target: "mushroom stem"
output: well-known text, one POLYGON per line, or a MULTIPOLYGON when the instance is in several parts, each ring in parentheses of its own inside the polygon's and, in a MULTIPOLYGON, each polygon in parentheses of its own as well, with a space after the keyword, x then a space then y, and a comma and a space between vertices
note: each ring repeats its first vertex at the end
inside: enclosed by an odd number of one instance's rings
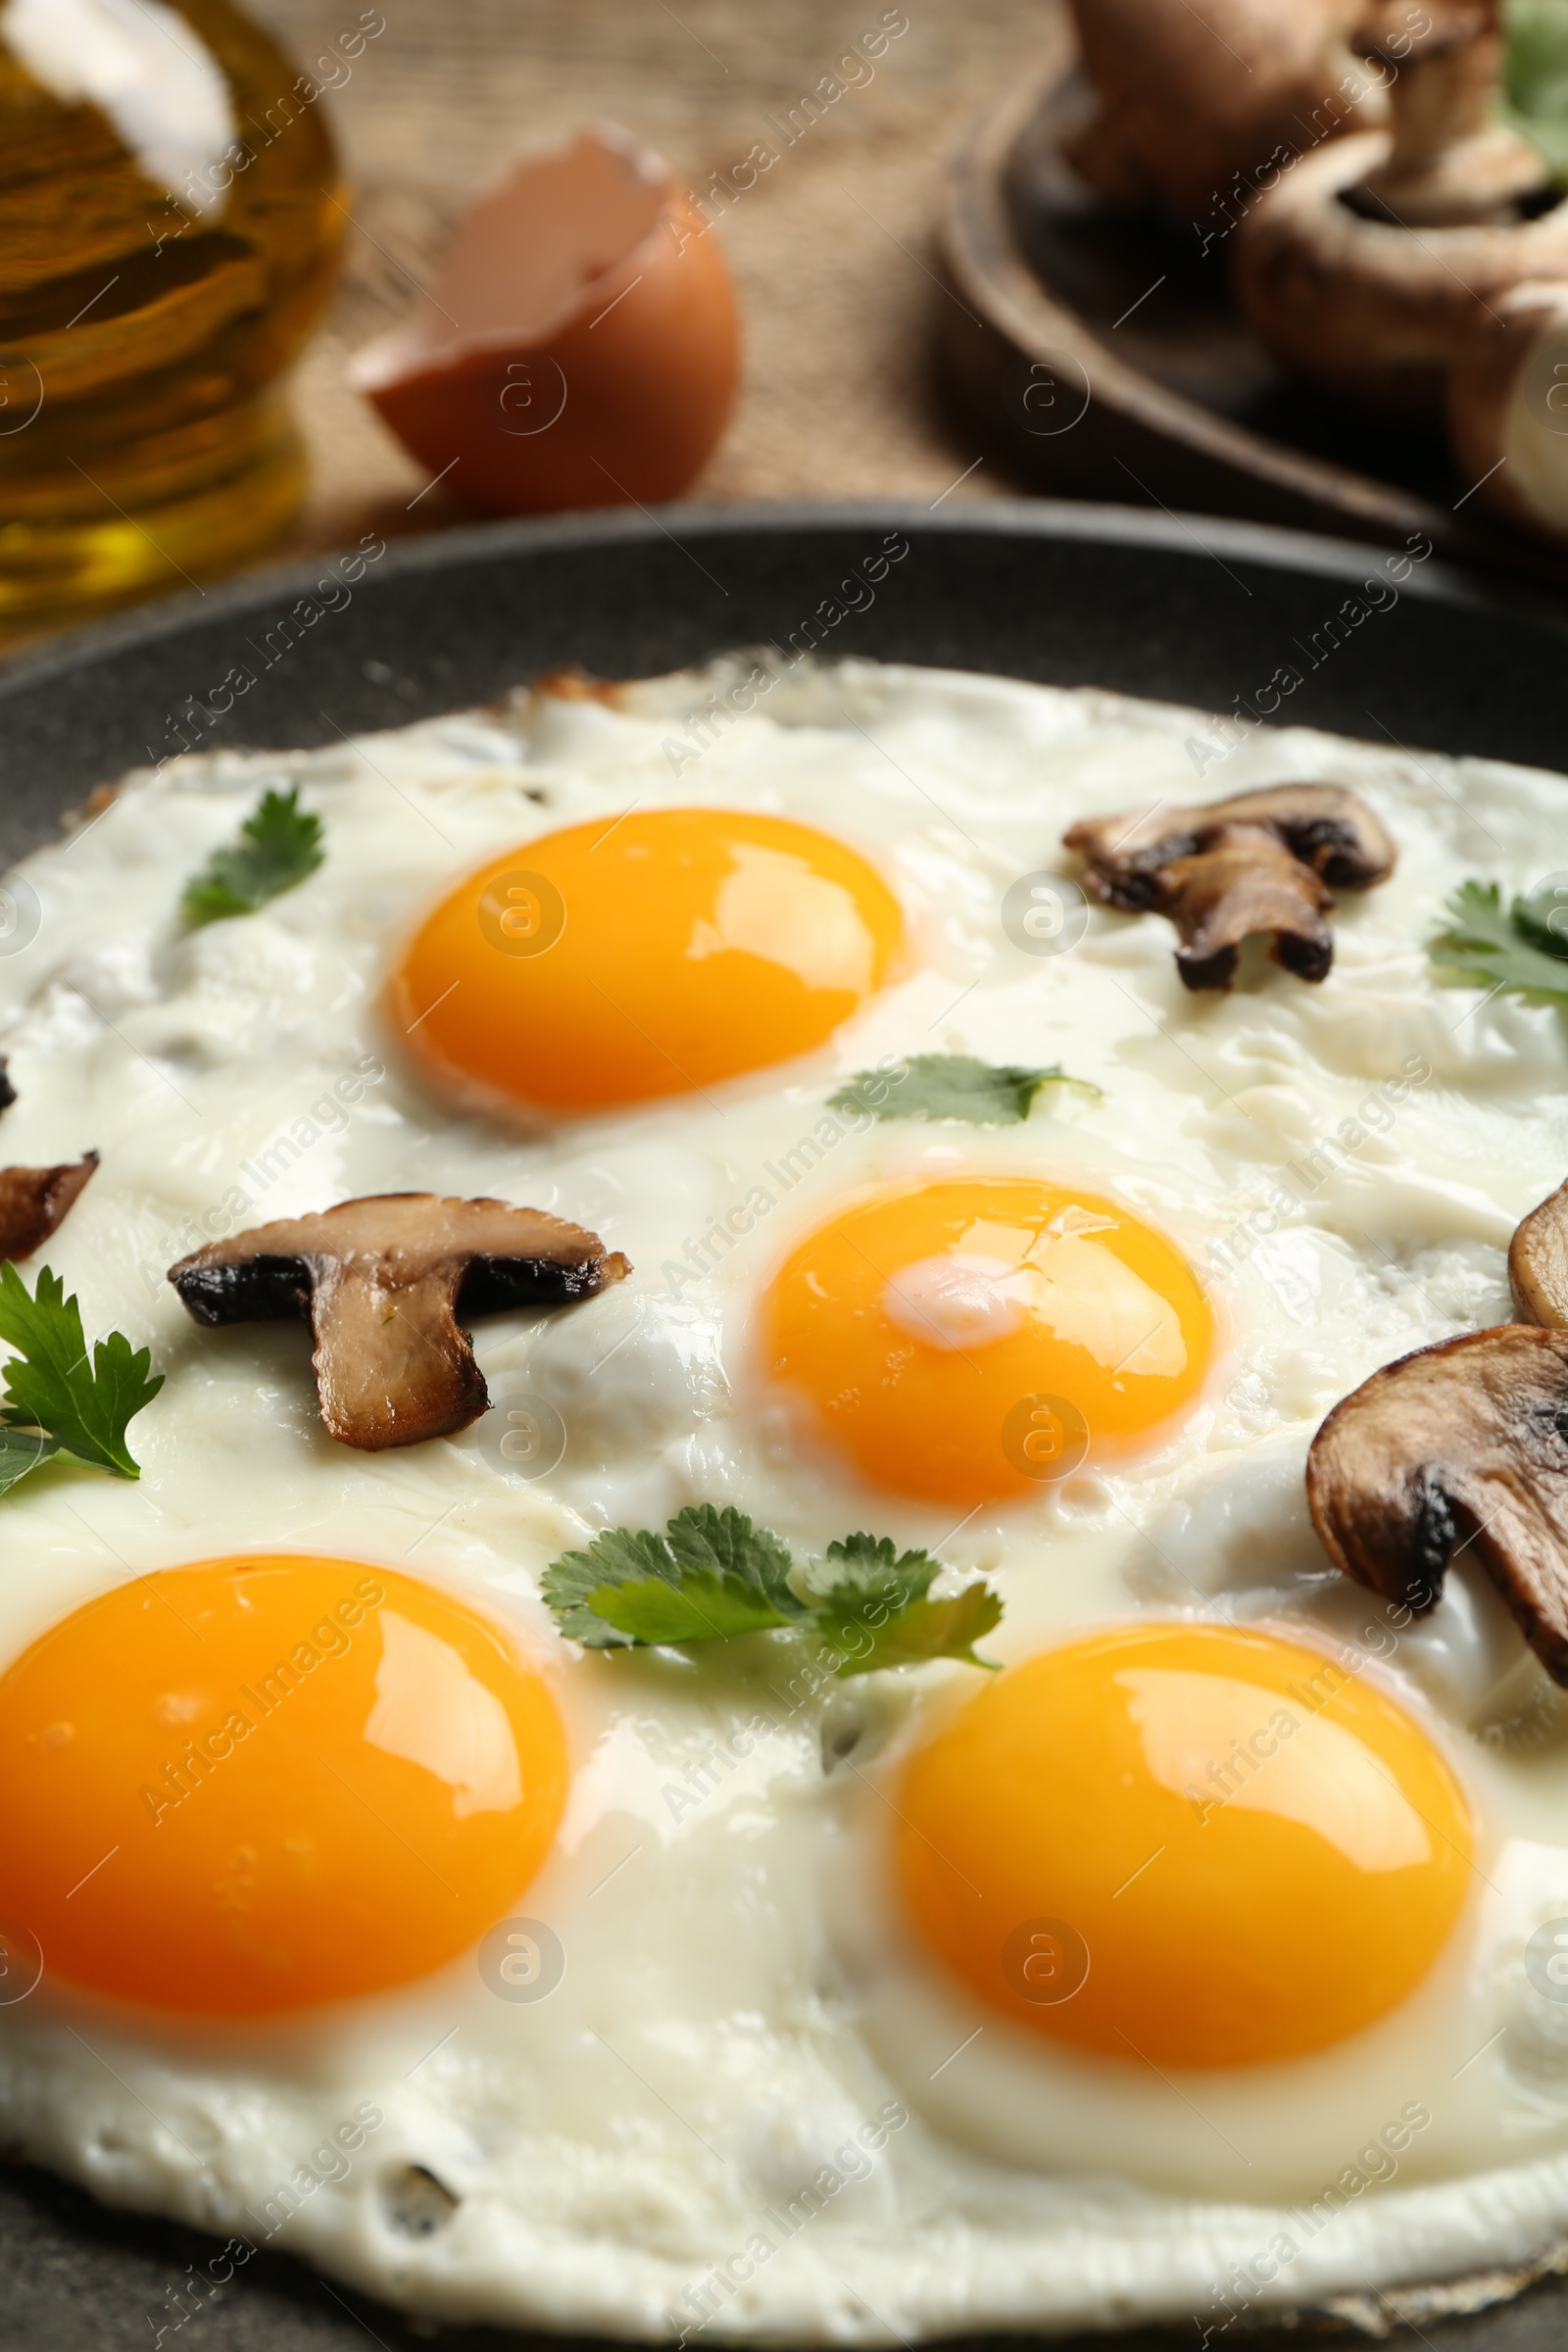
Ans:
POLYGON ((1543 156, 1526 140, 1494 119, 1504 52, 1496 0, 1463 1, 1428 12, 1428 28, 1422 33, 1369 31, 1358 43, 1364 56, 1390 70, 1392 149, 1351 193, 1352 202, 1402 226, 1453 226, 1516 221, 1523 201, 1537 199, 1547 183, 1543 156))
POLYGON ((1228 988, 1235 974, 1242 941, 1251 935, 1272 935, 1274 958, 1301 979, 1319 983, 1327 974, 1333 959, 1333 937, 1321 916, 1334 901, 1321 879, 1262 828, 1242 824, 1221 826, 1201 854, 1174 860, 1162 870, 1162 907, 1176 924, 1182 943, 1176 961, 1183 983, 1192 991, 1228 988))

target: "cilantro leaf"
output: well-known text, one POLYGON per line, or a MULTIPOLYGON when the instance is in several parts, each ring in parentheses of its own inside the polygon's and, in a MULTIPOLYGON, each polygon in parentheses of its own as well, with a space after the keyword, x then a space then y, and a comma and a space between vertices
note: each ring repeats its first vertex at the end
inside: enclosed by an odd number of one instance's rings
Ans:
POLYGON ((1433 940, 1430 952, 1434 962, 1457 978, 1482 986, 1505 989, 1537 1001, 1568 1000, 1568 941, 1549 927, 1556 901, 1515 899, 1505 911, 1499 886, 1469 881, 1461 885, 1446 906, 1447 927, 1433 940))
POLYGON ((755 1528, 749 1517, 730 1506, 722 1510, 707 1504, 687 1507, 668 1523, 667 1537, 674 1557, 685 1574, 708 1573, 731 1582, 738 1580, 760 1595, 784 1621, 796 1621, 809 1613, 790 1584, 792 1561, 787 1547, 771 1531, 755 1528))
POLYGON ((558 1557, 545 1572, 541 1592, 563 1634, 588 1647, 629 1646, 636 1637, 613 1626, 601 1609, 619 1588, 644 1586, 667 1575, 674 1562, 663 1538, 646 1530, 641 1536, 624 1529, 603 1532, 586 1550, 570 1550, 558 1557))
POLYGON ((1004 1610, 1000 1596, 983 1583, 972 1583, 951 1598, 917 1597, 879 1626, 867 1626, 862 1619, 841 1629, 825 1619, 822 1628, 825 1641, 848 1653, 838 1672, 843 1679, 894 1666, 922 1664, 944 1656, 995 1672, 996 1663, 976 1655, 972 1645, 999 1623, 1004 1610))
POLYGON ((284 794, 270 789, 241 826, 239 841, 213 853, 205 869, 187 883, 181 905, 188 923, 197 926, 216 919, 254 912, 270 900, 301 883, 323 862, 322 822, 318 816, 299 810, 297 786, 284 794))
POLYGON ((861 1533, 829 1545, 825 1558, 810 1571, 807 1588, 818 1601, 817 1632, 830 1646, 845 1653, 839 1674, 848 1677, 893 1665, 919 1663, 940 1656, 953 1656, 981 1667, 990 1663, 975 1656, 971 1644, 1001 1620, 1002 1600, 983 1584, 973 1584, 952 1598, 932 1600, 928 1592, 940 1564, 922 1549, 896 1554, 892 1542, 861 1533))
POLYGON ((775 1629, 786 1622, 768 1602, 734 1579, 722 1579, 703 1570, 685 1573, 677 1584, 656 1579, 598 1587, 589 1598, 589 1608, 633 1644, 666 1644, 734 1637, 759 1631, 775 1629))
POLYGON ((925 1594, 940 1566, 923 1548, 897 1554, 891 1538, 876 1539, 863 1531, 829 1544, 822 1560, 813 1564, 807 1574, 806 1589, 820 1606, 838 1602, 851 1607, 858 1600, 876 1598, 900 1607, 925 1594))
POLYGON ((566 1553, 547 1570, 542 1591, 564 1633, 593 1648, 723 1638, 796 1622, 808 1613, 788 1583, 791 1557, 778 1539, 733 1508, 688 1506, 669 1522, 665 1535, 621 1529, 602 1534, 586 1550, 566 1553))
POLYGON ((829 1106, 884 1120, 908 1118, 988 1125, 1020 1123, 1028 1118, 1036 1094, 1047 1084, 1066 1084, 1098 1097, 1102 1090, 1088 1082, 1071 1078, 1057 1065, 1040 1068, 988 1064, 970 1055, 926 1054, 910 1056, 892 1074, 875 1069, 858 1073, 829 1097, 829 1106))
MULTIPOLYGON (((127 1424, 161 1391, 163 1375, 149 1376, 150 1350, 133 1351, 123 1335, 116 1331, 94 1345, 90 1364, 76 1298, 65 1298, 63 1282, 46 1267, 40 1269, 33 1297, 10 1261, 0 1264, 0 1337, 19 1352, 3 1365, 8 1440, 4 1460, 15 1461, 22 1434, 43 1432, 53 1443, 48 1451, 67 1450, 77 1459, 133 1480, 141 1473, 124 1441, 127 1424)), ((9 1485, 34 1463, 17 1469, 9 1485)))
POLYGON ((860 1533, 829 1545, 825 1556, 796 1580, 786 1545, 732 1507, 690 1506, 670 1521, 664 1534, 617 1529, 552 1562, 543 1579, 542 1592, 564 1634, 589 1647, 606 1648, 700 1642, 778 1629, 813 1632, 841 1655, 841 1677, 949 1655, 979 1665, 971 1644, 1001 1619, 1002 1602, 985 1585, 974 1585, 951 1599, 928 1598, 939 1564, 923 1549, 897 1553, 891 1540, 860 1533))

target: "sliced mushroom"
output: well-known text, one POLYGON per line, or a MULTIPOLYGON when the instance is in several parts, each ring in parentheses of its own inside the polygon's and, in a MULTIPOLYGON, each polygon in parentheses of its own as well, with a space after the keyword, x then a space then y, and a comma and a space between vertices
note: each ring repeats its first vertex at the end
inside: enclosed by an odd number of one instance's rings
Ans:
POLYGON ((464 1429, 488 1408, 489 1396, 460 1318, 523 1306, 558 1305, 590 1297, 630 1271, 623 1255, 607 1252, 595 1234, 534 1209, 485 1198, 466 1200, 415 1192, 354 1199, 324 1212, 264 1225, 204 1248, 171 1268, 169 1276, 192 1317, 206 1325, 293 1317, 310 1321, 315 1341, 313 1362, 323 1420, 334 1439, 367 1451, 408 1445, 464 1429))
POLYGON ((1508 1267, 1513 1292, 1521 1315, 1534 1324, 1553 1331, 1568 1331, 1568 1187, 1566 1183, 1525 1217, 1516 1230, 1509 1249, 1508 1267))
POLYGON ((1276 959, 1302 978, 1319 982, 1331 967, 1334 940, 1322 916, 1333 904, 1328 886, 1365 888, 1388 878, 1397 858, 1394 842, 1364 803, 1343 787, 1302 783, 1268 787, 1208 805, 1153 808, 1077 822, 1062 839, 1085 858, 1087 886, 1102 903, 1127 912, 1158 910, 1174 921, 1183 942, 1176 964, 1190 989, 1227 988, 1234 974, 1241 941, 1250 935, 1272 935, 1276 959))
POLYGON ((99 1153, 90 1151, 79 1161, 45 1167, 13 1166, 0 1168, 0 1260, 17 1260, 30 1255, 59 1226, 99 1165, 99 1153))
POLYGON ((1309 1448, 1305 1489, 1312 1522, 1335 1566, 1363 1586, 1421 1614, 1435 1606, 1454 1551, 1472 1547, 1519 1621, 1527 1641, 1553 1679, 1568 1686, 1568 1334, 1513 1325, 1476 1332, 1417 1351, 1378 1371, 1330 1413, 1309 1448))
POLYGON ((1568 277, 1568 207, 1557 202, 1539 153, 1491 119, 1497 98, 1501 52, 1496 0, 1424 7, 1425 30, 1385 36, 1375 25, 1360 45, 1389 70, 1392 130, 1357 134, 1306 154, 1247 212, 1234 244, 1235 292, 1251 324, 1278 358, 1337 392, 1356 397, 1400 421, 1440 420, 1446 369, 1512 287, 1529 279, 1568 277))

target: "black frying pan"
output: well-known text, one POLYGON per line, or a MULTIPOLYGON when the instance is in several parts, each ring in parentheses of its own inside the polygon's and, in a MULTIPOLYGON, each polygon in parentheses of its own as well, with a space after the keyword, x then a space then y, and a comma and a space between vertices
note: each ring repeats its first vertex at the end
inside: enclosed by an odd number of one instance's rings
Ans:
MULTIPOLYGON (((654 673, 740 646, 816 642, 823 657, 868 656, 1119 689, 1235 713, 1267 712, 1281 668, 1298 676, 1279 715, 1376 740, 1568 768, 1568 611, 1480 587, 1412 549, 1403 577, 1385 552, 1253 525, 1088 506, 1023 502, 932 511, 919 507, 695 509, 475 528, 405 544, 366 562, 292 567, 92 628, 0 668, 0 851, 9 858, 41 842, 95 784, 187 745, 303 746, 472 704, 548 669, 574 664, 608 677, 654 673), (889 542, 906 547, 879 578, 875 560, 889 542)), ((391 2352, 423 2352, 431 2331, 328 2285, 282 2256, 257 2255, 216 2304, 187 2294, 185 2326, 172 2327, 188 2265, 202 2273, 215 2243, 174 2226, 101 2210, 79 2190, 22 2167, 0 2178, 0 2345, 23 2352, 150 2352, 162 2325, 167 2352, 344 2352, 372 2340, 391 2352)), ((1561 2352, 1568 2339, 1568 2282, 1554 2282, 1476 2317, 1426 2323, 1395 2340, 1447 2352, 1561 2352)), ((441 2334, 453 2352, 517 2352, 546 2340, 466 2329, 441 2334)), ((1195 2352, 1191 2328, 1116 2338, 1117 2352, 1195 2352)), ((1236 2328, 1235 2352, 1302 2352, 1300 2333, 1236 2328)))

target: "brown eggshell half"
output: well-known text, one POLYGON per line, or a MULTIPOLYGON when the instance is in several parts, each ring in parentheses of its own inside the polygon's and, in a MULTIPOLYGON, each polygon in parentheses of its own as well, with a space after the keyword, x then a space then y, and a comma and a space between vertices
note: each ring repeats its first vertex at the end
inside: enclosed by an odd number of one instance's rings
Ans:
POLYGON ((1484 500, 1539 533, 1568 538, 1568 281, 1538 280, 1522 283, 1494 303, 1454 361, 1449 374, 1446 405, 1450 443, 1467 483, 1480 484, 1484 500))
POLYGON ((715 236, 688 203, 665 163, 611 124, 525 159, 503 184, 466 211, 429 294, 412 318, 357 355, 349 375, 414 456, 464 500, 492 514, 529 513, 674 498, 691 482, 716 445, 732 408, 739 372, 739 327, 733 287, 715 236))

